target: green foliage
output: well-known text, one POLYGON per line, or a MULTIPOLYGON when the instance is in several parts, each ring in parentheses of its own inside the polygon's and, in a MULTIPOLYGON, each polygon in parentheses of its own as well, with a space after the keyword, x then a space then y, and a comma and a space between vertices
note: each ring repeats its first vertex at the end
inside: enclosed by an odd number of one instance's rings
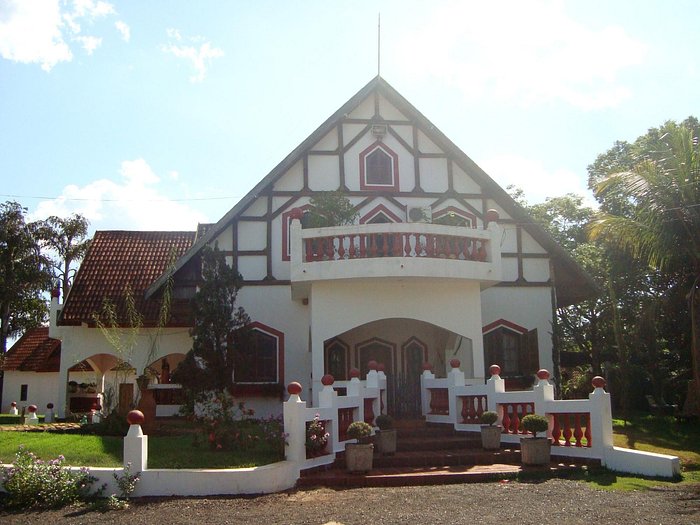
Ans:
POLYGON ((487 411, 483 412, 480 418, 481 422, 486 425, 492 426, 498 419, 498 415, 496 412, 490 411, 487 411))
POLYGON ((125 416, 116 411, 112 411, 104 417, 102 419, 99 423, 92 423, 81 426, 81 433, 103 436, 117 436, 124 437, 128 431, 129 425, 125 416))
POLYGON ((25 216, 27 210, 15 202, 0 203, 0 357, 7 351, 7 339, 20 334, 30 328, 41 325, 47 320, 48 312, 47 304, 42 294, 50 289, 52 277, 49 260, 42 252, 37 233, 39 227, 39 223, 26 223, 25 216))
POLYGON ((304 227, 310 228, 314 228, 349 225, 354 223, 358 216, 358 212, 343 192, 337 191, 330 192, 321 192, 316 194, 310 201, 311 208, 306 214, 302 222, 304 227))
POLYGON ((347 433, 348 437, 352 439, 356 439, 360 442, 362 442, 371 436, 372 431, 372 427, 367 423, 363 421, 355 421, 348 426, 347 433))
POLYGON ((193 339, 193 347, 172 374, 172 381, 195 393, 211 390, 222 392, 232 384, 236 347, 249 343, 247 326, 251 320, 243 309, 235 306, 240 280, 240 275, 227 264, 224 254, 217 247, 205 247, 202 252, 202 281, 193 301, 194 325, 190 332, 193 339))
POLYGON ((381 430, 388 430, 394 428, 394 419, 390 416, 385 414, 381 414, 375 419, 375 423, 377 427, 381 430))
POLYGON ((535 414, 529 414, 522 418, 521 424, 523 428, 527 431, 532 433, 536 439, 538 432, 546 432, 549 424, 547 418, 541 415, 535 414))
POLYGON ((10 508, 26 509, 33 508, 58 508, 89 498, 92 484, 96 481, 95 477, 90 475, 89 470, 84 467, 75 473, 62 465, 65 459, 62 455, 56 459, 44 462, 21 446, 15 456, 14 465, 3 469, 2 487, 10 494, 6 504, 10 508))

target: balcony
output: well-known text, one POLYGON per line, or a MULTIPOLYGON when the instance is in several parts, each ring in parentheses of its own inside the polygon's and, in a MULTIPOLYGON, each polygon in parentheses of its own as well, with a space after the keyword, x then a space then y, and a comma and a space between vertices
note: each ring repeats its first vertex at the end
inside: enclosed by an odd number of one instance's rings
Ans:
POLYGON ((311 283, 324 280, 381 278, 386 279, 404 278, 465 279, 479 282, 482 289, 502 281, 501 256, 498 248, 501 232, 499 225, 492 222, 486 230, 421 223, 368 224, 309 229, 302 229, 299 220, 294 220, 290 229, 290 252, 292 295, 294 299, 307 298, 311 283))

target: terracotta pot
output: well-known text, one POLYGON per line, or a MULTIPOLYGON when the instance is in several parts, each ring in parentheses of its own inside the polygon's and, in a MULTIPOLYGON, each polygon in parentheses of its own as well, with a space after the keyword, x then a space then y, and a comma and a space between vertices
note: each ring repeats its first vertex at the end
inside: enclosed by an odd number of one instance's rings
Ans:
POLYGON ((372 444, 346 444, 345 451, 345 456, 347 471, 352 472, 361 473, 370 471, 372 468, 374 445, 372 444))
POLYGON ((545 465, 550 463, 550 453, 551 445, 549 439, 545 437, 537 438, 529 437, 525 437, 520 440, 521 456, 522 465, 545 465))
POLYGON ((494 425, 481 425, 481 434, 482 448, 485 450, 499 450, 500 446, 502 427, 494 425))
POLYGON ((397 432, 394 428, 390 430, 380 430, 376 435, 376 441, 378 448, 378 452, 384 455, 392 455, 396 453, 397 443, 397 432))

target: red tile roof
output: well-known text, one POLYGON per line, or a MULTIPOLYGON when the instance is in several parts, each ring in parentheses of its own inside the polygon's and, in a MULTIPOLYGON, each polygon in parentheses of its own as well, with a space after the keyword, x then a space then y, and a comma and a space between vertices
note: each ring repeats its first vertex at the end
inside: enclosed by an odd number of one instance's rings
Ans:
POLYGON ((126 324, 127 314, 125 296, 127 289, 131 289, 137 310, 143 315, 145 325, 154 325, 157 321, 161 302, 156 297, 148 301, 144 300, 144 291, 179 258, 190 248, 195 239, 196 232, 97 231, 93 238, 68 295, 59 321, 60 325, 94 324, 94 314, 102 311, 104 301, 108 300, 115 305, 121 322, 126 324))
POLYGON ((48 337, 49 327, 38 327, 27 331, 6 353, 4 365, 2 369, 6 371, 14 370, 21 371, 50 372, 59 372, 61 341, 48 337))

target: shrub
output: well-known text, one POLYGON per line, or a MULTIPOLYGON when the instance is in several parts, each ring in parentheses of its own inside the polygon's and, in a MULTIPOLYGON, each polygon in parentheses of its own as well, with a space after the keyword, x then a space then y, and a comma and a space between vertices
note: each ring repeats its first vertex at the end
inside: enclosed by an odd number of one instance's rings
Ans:
POLYGON ((83 467, 77 473, 62 466, 64 459, 61 455, 56 460, 44 461, 40 460, 21 445, 15 457, 14 465, 3 469, 2 476, 2 486, 9 494, 7 501, 7 507, 24 509, 35 508, 57 508, 89 498, 92 484, 96 481, 95 477, 90 475, 89 470, 83 467))
POLYGON ((496 412, 490 411, 487 411, 483 412, 480 418, 481 422, 484 424, 491 426, 498 420, 498 416, 496 412))
POLYGON ((394 419, 390 416, 385 414, 381 414, 375 419, 376 426, 380 428, 380 430, 388 430, 393 429, 394 425, 394 419))
POLYGON ((535 414, 527 414, 522 420, 522 427, 527 431, 531 432, 536 439, 538 432, 546 432, 548 428, 549 424, 548 419, 543 416, 535 414))
POLYGON ((372 427, 367 423, 363 421, 355 421, 348 426, 347 433, 348 437, 352 439, 357 439, 359 443, 365 442, 372 432, 372 427))

